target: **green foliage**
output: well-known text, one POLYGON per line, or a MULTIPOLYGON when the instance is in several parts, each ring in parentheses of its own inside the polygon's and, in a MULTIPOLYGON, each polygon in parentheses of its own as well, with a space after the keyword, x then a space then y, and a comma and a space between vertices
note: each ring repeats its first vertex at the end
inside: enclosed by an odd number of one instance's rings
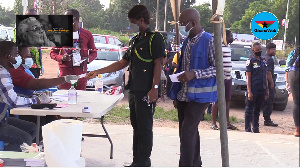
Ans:
POLYGON ((239 21, 236 21, 232 24, 231 29, 234 31, 232 32, 241 33, 251 34, 250 24, 252 19, 258 12, 265 11, 270 11, 272 6, 274 3, 273 1, 265 0, 261 0, 250 3, 248 10, 247 8, 245 12, 245 13, 239 21))
POLYGON ((290 52, 294 50, 296 47, 295 45, 286 45, 285 50, 285 52, 281 51, 276 51, 276 56, 280 59, 285 59, 286 60, 290 52))
POLYGON ((176 109, 173 109, 166 111, 162 108, 160 107, 156 107, 155 110, 154 119, 165 120, 178 121, 178 114, 176 109))
MULTIPOLYGON (((110 112, 106 114, 105 119, 106 122, 121 123, 129 123, 130 119, 130 111, 128 107, 129 106, 123 105, 121 106, 115 106, 110 112)), ((177 112, 177 110, 173 109, 167 111, 160 107, 156 107, 155 110, 154 119, 163 120, 165 120, 178 121, 177 112)))
POLYGON ((205 113, 204 116, 204 121, 212 121, 212 116, 208 114, 205 113))
POLYGON ((12 27, 14 26, 15 18, 14 12, 13 10, 5 9, 4 7, 0 6, 0 24, 6 26, 12 27))
POLYGON ((22 15, 23 13, 22 0, 15 0, 14 5, 14 13, 17 15, 22 15))
POLYGON ((245 10, 250 6, 248 5, 256 0, 227 0, 225 4, 224 16, 225 24, 226 22, 226 27, 231 27, 234 22, 237 21, 241 20, 244 14, 245 14, 245 10))
POLYGON ((204 28, 205 31, 212 33, 213 31, 213 27, 211 23, 210 24, 210 19, 212 15, 212 8, 211 10, 210 5, 209 3, 205 3, 197 6, 193 6, 193 8, 195 8, 198 12, 199 10, 200 15, 200 19, 201 27, 204 28))

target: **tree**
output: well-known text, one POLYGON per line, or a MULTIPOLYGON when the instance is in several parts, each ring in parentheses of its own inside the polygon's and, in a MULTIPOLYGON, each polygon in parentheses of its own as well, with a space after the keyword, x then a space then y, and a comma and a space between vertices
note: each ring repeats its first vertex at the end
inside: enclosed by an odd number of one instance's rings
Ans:
POLYGON ((248 8, 250 3, 254 2, 256 0, 227 0, 225 4, 224 17, 224 21, 225 19, 226 26, 231 27, 232 24, 236 21, 238 21, 242 19, 242 17, 245 13, 245 9, 247 9, 248 8))
MULTIPOLYGON (((299 24, 299 1, 297 0, 290 0, 289 3, 289 10, 288 17, 289 21, 287 31, 286 41, 290 44, 294 44, 295 35, 298 39, 297 40, 297 44, 299 44, 299 29, 300 31, 299 24)), ((281 23, 282 19, 285 19, 286 15, 287 5, 287 0, 276 0, 274 5, 272 7, 271 12, 276 16, 279 21, 279 23, 281 23)), ((278 34, 273 38, 275 39, 279 39, 283 40, 284 32, 284 26, 280 26, 282 25, 280 24, 278 34)))
POLYGON ((7 10, 3 7, 0 4, 0 24, 5 26, 9 26, 13 27, 15 22, 15 18, 14 11, 12 10, 7 10))
POLYGON ((270 11, 274 2, 275 1, 265 0, 259 0, 261 1, 256 1, 251 3, 245 13, 242 17, 241 20, 237 21, 234 22, 231 27, 232 31, 236 33, 240 33, 251 34, 250 24, 253 17, 258 13, 262 11, 270 11))
POLYGON ((200 19, 201 27, 206 31, 211 33, 213 32, 213 28, 211 22, 210 24, 210 19, 212 15, 212 8, 211 10, 210 5, 209 3, 205 3, 197 6, 193 6, 193 8, 195 8, 200 14, 200 19))

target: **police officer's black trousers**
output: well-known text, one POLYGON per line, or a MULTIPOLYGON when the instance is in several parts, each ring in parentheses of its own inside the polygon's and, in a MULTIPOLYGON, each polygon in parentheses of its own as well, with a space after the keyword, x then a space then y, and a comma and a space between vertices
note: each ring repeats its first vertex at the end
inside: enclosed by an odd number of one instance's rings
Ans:
POLYGON ((146 96, 147 98, 147 92, 129 92, 129 100, 130 116, 131 124, 133 128, 133 163, 134 163, 139 167, 147 166, 151 166, 150 156, 151 154, 153 143, 153 116, 155 108, 155 104, 150 104, 150 106, 148 106, 148 104, 145 98, 146 96))
POLYGON ((293 109, 293 117, 295 125, 295 126, 299 126, 300 122, 299 124, 300 117, 299 112, 300 114, 299 108, 300 104, 299 95, 299 70, 293 70, 288 73, 288 77, 291 90, 293 98, 293 104, 294 102, 293 109))
POLYGON ((178 101, 177 105, 178 113, 179 125, 180 147, 180 153, 179 167, 198 167, 202 166, 202 163, 200 153, 200 138, 198 128, 198 126, 200 122, 203 118, 205 111, 210 103, 185 102, 179 101, 178 101))
POLYGON ((245 131, 247 132, 251 132, 251 122, 252 120, 253 132, 259 132, 259 122, 260 110, 264 102, 265 92, 266 91, 257 91, 257 93, 253 93, 253 99, 252 101, 248 100, 248 93, 246 97, 245 118, 245 131))
POLYGON ((263 112, 263 116, 265 121, 270 121, 271 119, 270 117, 272 113, 273 102, 274 98, 274 87, 273 89, 269 89, 269 98, 266 100, 265 100, 262 108, 263 112))

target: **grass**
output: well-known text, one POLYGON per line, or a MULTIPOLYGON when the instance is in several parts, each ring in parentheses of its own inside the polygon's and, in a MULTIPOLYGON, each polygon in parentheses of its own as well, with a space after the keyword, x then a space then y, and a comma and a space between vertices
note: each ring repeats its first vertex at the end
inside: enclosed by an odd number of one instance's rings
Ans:
MULTIPOLYGON (((129 106, 123 105, 121 106, 115 106, 110 112, 105 115, 105 122, 120 123, 129 123, 130 121, 130 111, 128 107, 129 106)), ((175 109, 169 110, 167 111, 160 107, 156 107, 154 117, 154 119, 161 120, 165 120, 178 121, 177 112, 175 109)))
MULTIPOLYGON (((123 105, 122 106, 116 105, 111 111, 105 115, 105 122, 118 123, 130 123, 130 111, 128 107, 129 106, 123 105)), ((178 118, 177 111, 176 109, 166 110, 160 107, 156 107, 155 110, 154 119, 162 121, 166 121, 167 120, 171 121, 178 122, 178 118)), ((244 122, 244 120, 236 118, 235 116, 230 116, 229 120, 232 123, 244 122)), ((205 114, 204 117, 204 121, 212 121, 212 119, 211 115, 205 114)))

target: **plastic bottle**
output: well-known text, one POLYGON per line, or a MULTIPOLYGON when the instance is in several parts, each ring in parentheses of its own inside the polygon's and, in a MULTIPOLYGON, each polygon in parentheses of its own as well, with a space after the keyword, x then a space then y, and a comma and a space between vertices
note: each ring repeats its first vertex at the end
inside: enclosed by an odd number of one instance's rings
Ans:
POLYGON ((74 89, 74 84, 71 84, 71 87, 68 92, 68 104, 77 104, 77 92, 75 88, 74 89))
POLYGON ((103 93, 103 81, 101 79, 101 74, 99 74, 98 77, 97 81, 95 83, 95 90, 101 92, 99 93, 103 93))

